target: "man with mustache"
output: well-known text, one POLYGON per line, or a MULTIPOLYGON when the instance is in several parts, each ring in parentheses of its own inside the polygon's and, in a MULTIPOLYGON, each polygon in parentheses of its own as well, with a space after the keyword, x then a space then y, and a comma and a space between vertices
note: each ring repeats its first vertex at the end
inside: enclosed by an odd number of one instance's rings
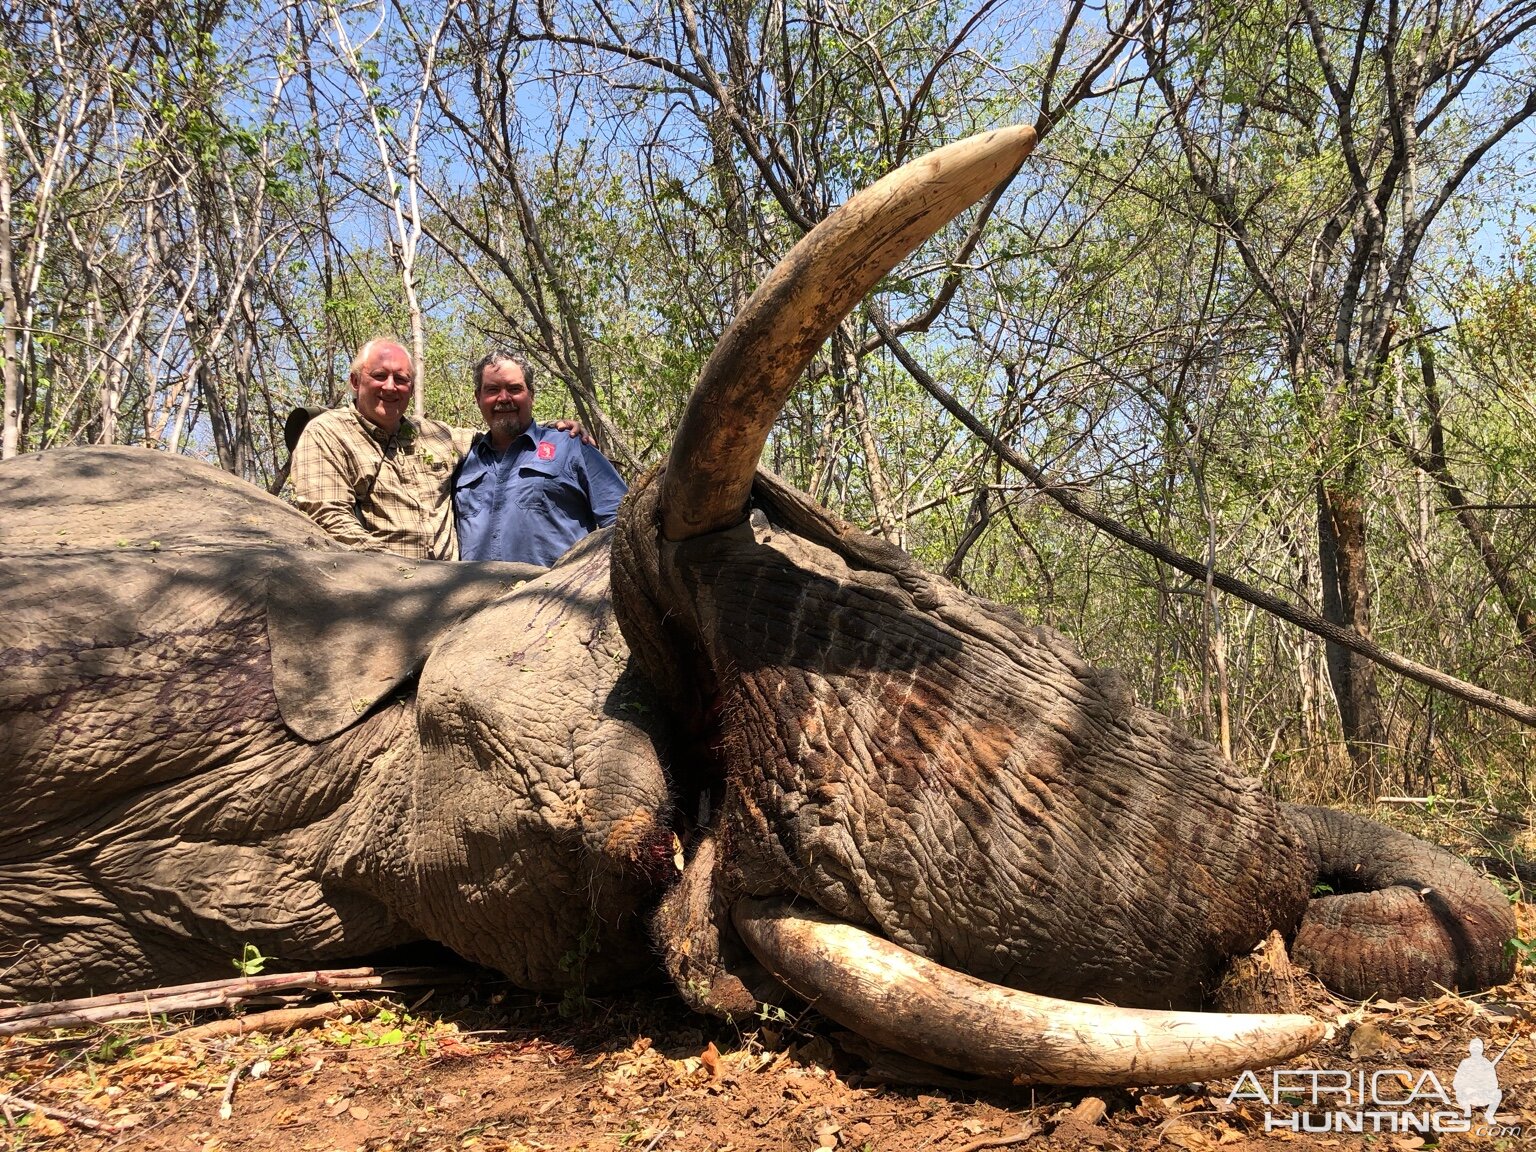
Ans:
POLYGON ((525 357, 514 351, 496 350, 484 357, 475 367, 476 402, 489 428, 476 436, 455 478, 453 499, 461 559, 518 561, 548 566, 577 541, 596 528, 612 525, 627 485, 597 448, 533 421, 533 369, 525 357))

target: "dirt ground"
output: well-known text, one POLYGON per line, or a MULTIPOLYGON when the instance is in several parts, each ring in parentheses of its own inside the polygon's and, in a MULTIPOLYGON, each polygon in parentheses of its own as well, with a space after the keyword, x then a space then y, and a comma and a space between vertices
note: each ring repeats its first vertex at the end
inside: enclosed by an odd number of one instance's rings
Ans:
MULTIPOLYGON (((214 1039, 190 1031, 192 1015, 84 1031, 40 1033, 0 1039, 0 1148, 13 1149, 353 1152, 433 1152, 437 1150, 620 1149, 659 1152, 705 1150, 928 1149, 943 1152, 1019 1147, 1126 1152, 1167 1146, 1189 1152, 1274 1148, 1514 1149, 1536 1137, 1536 971, 1524 966, 1510 985, 1477 996, 1408 1003, 1313 1001, 1312 1008, 1337 1024, 1333 1037, 1295 1066, 1323 1070, 1323 1079, 1381 1071, 1375 1097, 1387 1119, 1364 1118, 1364 1133, 1294 1133, 1287 1127, 1346 1123, 1360 1108, 1326 1095, 1312 1106, 1307 1077, 1291 1072, 1278 1100, 1272 1075, 1141 1091, 1071 1090, 924 1078, 922 1070, 871 1050, 814 1013, 745 1030, 690 1014, 664 990, 561 1006, 489 982, 403 991, 311 1028, 214 1039), (1434 1091, 1453 1097, 1453 1076, 1474 1038, 1483 1040, 1503 1091, 1493 1130, 1445 1134, 1392 1131, 1403 1113, 1445 1108, 1434 1091), (1349 1105, 1344 1121, 1328 1119, 1338 1103, 1349 1105)), ((1521 905, 1522 936, 1528 940, 1535 916, 1521 905)))

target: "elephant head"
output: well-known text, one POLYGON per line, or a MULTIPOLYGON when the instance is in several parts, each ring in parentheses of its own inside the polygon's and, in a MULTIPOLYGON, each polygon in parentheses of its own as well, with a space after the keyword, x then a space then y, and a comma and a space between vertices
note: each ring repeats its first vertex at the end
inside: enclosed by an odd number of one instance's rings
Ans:
POLYGON ((755 468, 773 420, 806 363, 844 314, 908 251, 1015 170, 1034 144, 1033 131, 1020 127, 960 142, 911 164, 858 195, 808 236, 760 287, 707 363, 665 467, 635 488, 621 514, 614 551, 614 595, 622 630, 715 784, 713 824, 657 919, 666 967, 699 1008, 737 1013, 758 1003, 765 967, 836 1017, 909 1053, 958 1067, 1082 1083, 1167 1081, 1175 1071, 1136 1049, 1163 1028, 1206 1045, 1199 1075, 1283 1056, 1315 1040, 1316 1030, 1294 1019, 1241 1022, 1144 1017, 1146 1038, 1126 1041, 1123 1013, 1083 1026, 1081 1005, 1061 1010, 1007 990, 1149 1008, 1194 1007, 1231 960, 1279 929, 1323 979, 1356 995, 1426 991, 1434 981, 1480 987, 1510 972, 1504 946, 1514 927, 1507 901, 1456 859, 1368 822, 1280 806, 1211 747, 1135 703, 1118 675, 1088 666, 1062 636, 928 574, 897 548, 855 530, 755 468), (1097 1028, 1112 1051, 1060 1041, 1097 1028), (1313 884, 1327 877, 1339 895, 1312 901, 1313 884), (924 1006, 898 1026, 897 1006, 924 1006))

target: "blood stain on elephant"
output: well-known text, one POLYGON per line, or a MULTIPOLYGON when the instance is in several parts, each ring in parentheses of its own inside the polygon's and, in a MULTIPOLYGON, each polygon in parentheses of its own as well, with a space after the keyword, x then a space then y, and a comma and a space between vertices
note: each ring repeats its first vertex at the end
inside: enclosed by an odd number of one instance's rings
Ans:
POLYGON ((657 820, 655 811, 637 807, 632 813, 613 822, 604 841, 604 853, 611 859, 627 862, 639 875, 658 886, 676 876, 677 869, 673 861, 673 832, 657 820))

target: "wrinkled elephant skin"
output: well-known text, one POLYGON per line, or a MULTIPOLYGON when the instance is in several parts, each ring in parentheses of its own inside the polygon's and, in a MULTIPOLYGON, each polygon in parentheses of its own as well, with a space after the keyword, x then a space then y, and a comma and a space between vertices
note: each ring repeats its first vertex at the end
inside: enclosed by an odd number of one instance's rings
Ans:
POLYGON ((673 870, 668 790, 652 737, 657 712, 633 675, 608 606, 605 540, 596 538, 556 574, 520 565, 416 564, 332 546, 295 510, 204 465, 135 448, 38 453, 0 467, 5 529, 0 574, 7 610, 0 618, 0 772, 10 789, 0 828, 0 990, 36 997, 224 975, 248 942, 286 966, 321 964, 424 938, 439 940, 537 990, 629 980, 646 968, 642 908, 673 870))

